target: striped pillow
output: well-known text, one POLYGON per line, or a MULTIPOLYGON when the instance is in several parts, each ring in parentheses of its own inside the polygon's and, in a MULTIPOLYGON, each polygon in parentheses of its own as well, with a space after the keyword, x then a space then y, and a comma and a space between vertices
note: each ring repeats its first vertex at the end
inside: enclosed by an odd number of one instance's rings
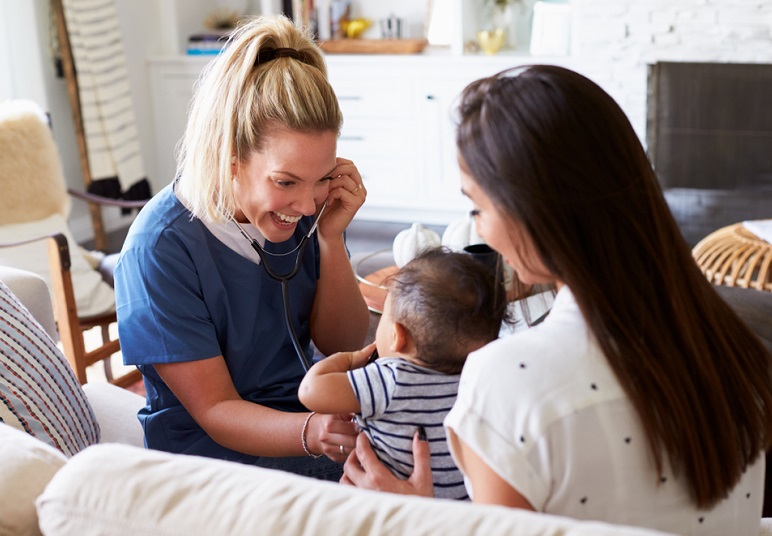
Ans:
POLYGON ((91 407, 68 362, 54 342, 4 283, 0 282, 0 421, 34 436, 69 456, 99 441, 99 427, 91 407))

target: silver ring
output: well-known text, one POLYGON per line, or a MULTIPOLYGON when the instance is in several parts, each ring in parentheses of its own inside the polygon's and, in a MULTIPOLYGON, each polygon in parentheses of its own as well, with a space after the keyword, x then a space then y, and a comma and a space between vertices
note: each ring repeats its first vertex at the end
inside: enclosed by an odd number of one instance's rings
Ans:
POLYGON ((345 455, 345 450, 343 445, 339 445, 339 448, 341 455, 345 455))

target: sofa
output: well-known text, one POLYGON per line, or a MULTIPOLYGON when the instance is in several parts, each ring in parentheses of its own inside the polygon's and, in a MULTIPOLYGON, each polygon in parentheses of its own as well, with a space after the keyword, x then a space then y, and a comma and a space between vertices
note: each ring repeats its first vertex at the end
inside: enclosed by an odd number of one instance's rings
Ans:
MULTIPOLYGON (((282 534, 479 534, 652 536, 663 533, 645 529, 578 520, 507 508, 373 492, 230 462, 153 451, 143 448, 142 431, 135 416, 145 399, 108 383, 91 383, 81 386, 37 318, 50 322, 47 288, 32 274, 10 273, 0 266, 0 311, 4 334, 24 333, 3 348, 3 356, 22 342, 34 347, 31 351, 17 347, 22 365, 5 365, 6 369, 18 367, 0 383, 0 395, 22 399, 14 414, 6 413, 0 428, 0 535, 130 535, 145 534, 181 535, 282 534), (28 408, 36 403, 55 416, 41 416, 28 408), (17 386, 25 374, 30 376, 27 392, 17 386), (16 298, 22 296, 33 312, 16 298), (48 348, 46 356, 34 355, 48 348), (13 426, 14 419, 25 426, 13 426), (18 387, 8 391, 8 383, 18 387)), ((760 534, 772 534, 765 523, 760 534)), ((2 399, 9 408, 15 403, 2 399)))

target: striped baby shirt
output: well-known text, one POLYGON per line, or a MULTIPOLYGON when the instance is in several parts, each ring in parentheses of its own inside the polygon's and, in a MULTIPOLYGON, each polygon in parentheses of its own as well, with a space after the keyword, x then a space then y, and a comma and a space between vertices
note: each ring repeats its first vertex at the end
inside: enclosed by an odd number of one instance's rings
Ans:
POLYGON ((368 437, 379 459, 399 478, 407 479, 413 471, 412 443, 414 434, 421 425, 425 429, 430 448, 435 497, 453 499, 468 499, 462 475, 452 460, 447 444, 443 423, 445 417, 454 404, 458 389, 459 375, 449 375, 416 365, 400 358, 383 357, 365 367, 349 371, 348 376, 360 404, 360 412, 356 416, 356 421, 368 437))

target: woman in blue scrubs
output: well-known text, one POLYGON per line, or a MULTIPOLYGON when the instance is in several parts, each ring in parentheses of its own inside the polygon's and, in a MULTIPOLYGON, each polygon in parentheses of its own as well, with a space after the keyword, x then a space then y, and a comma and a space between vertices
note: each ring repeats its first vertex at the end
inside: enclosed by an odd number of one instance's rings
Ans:
POLYGON ((238 461, 333 480, 340 478, 344 459, 355 445, 356 431, 349 415, 328 416, 309 413, 299 402, 296 389, 305 373, 287 329, 280 283, 270 278, 242 228, 266 250, 267 263, 277 274, 288 274, 301 252, 299 273, 289 282, 289 310, 300 347, 309 362, 313 354, 312 343, 323 354, 362 348, 370 319, 349 261, 343 233, 367 196, 358 170, 351 161, 336 157, 336 143, 343 117, 328 79, 320 49, 284 17, 256 18, 235 31, 224 51, 207 67, 196 89, 179 153, 177 178, 150 201, 132 225, 115 272, 118 325, 125 363, 142 370, 148 402, 139 414, 148 448, 238 461), (325 204, 324 213, 306 248, 296 250, 325 204))

